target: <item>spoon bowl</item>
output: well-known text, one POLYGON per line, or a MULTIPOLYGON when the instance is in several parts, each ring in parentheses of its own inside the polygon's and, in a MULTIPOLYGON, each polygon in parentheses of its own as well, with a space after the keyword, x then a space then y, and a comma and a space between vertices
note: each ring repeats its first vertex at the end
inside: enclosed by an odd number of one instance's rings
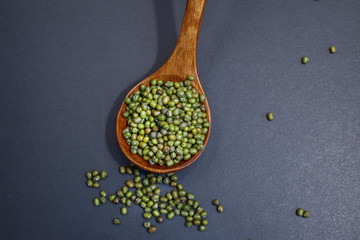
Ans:
MULTIPOLYGON (((181 30, 175 49, 170 57, 160 69, 139 83, 128 92, 127 97, 139 90, 139 86, 143 84, 149 86, 152 79, 159 79, 163 81, 173 81, 171 82, 185 81, 187 76, 190 75, 194 76, 194 80, 191 82, 191 86, 195 88, 201 94, 205 94, 200 82, 200 80, 197 72, 196 59, 196 53, 198 38, 203 12, 205 6, 206 0, 188 0, 181 30)), ((208 141, 211 129, 211 116, 208 102, 206 97, 204 104, 206 108, 207 117, 210 124, 208 131, 205 136, 204 145, 204 149, 198 152, 188 160, 183 160, 178 163, 170 167, 157 165, 151 165, 139 155, 131 153, 130 148, 127 144, 122 132, 127 126, 126 118, 122 117, 123 112, 126 110, 126 104, 123 102, 118 113, 116 124, 116 134, 119 145, 126 157, 137 166, 148 171, 158 173, 167 173, 179 171, 187 167, 196 161, 205 149, 208 141)))

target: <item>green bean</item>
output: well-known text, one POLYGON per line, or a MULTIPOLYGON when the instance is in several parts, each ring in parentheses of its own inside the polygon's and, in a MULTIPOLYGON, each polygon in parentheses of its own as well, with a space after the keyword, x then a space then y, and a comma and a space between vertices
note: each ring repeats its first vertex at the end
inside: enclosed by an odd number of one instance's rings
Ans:
POLYGON ((153 214, 145 212, 143 215, 144 218, 149 219, 153 216, 151 215, 153 214))
POLYGON ((171 205, 167 205, 165 209, 169 211, 169 212, 173 210, 173 207, 171 205))
POLYGON ((120 166, 119 170, 121 174, 127 173, 126 172, 126 167, 124 166, 120 166))
POLYGON ((180 215, 186 217, 188 216, 188 212, 183 210, 181 210, 180 215))
POLYGON ((107 195, 107 194, 103 189, 101 192, 100 190, 100 195, 104 197, 108 196, 107 195))
POLYGON ((133 195, 129 198, 133 203, 135 201, 137 197, 135 196, 137 195, 133 195))
POLYGON ((86 183, 88 187, 93 187, 93 181, 89 179, 88 179, 86 183))
POLYGON ((306 218, 310 215, 310 212, 306 210, 305 210, 303 214, 303 217, 306 218))
POLYGON ((140 204, 142 202, 141 198, 137 197, 136 198, 134 202, 136 205, 140 204))
POLYGON ((191 222, 187 222, 186 221, 185 226, 189 228, 193 226, 193 223, 191 222))
POLYGON ((194 216, 195 212, 195 210, 194 209, 190 209, 189 212, 189 216, 194 216))
POLYGON ((159 223, 163 223, 165 219, 163 218, 165 217, 160 216, 156 218, 156 221, 159 223))
POLYGON ((126 207, 122 207, 121 210, 121 214, 123 215, 127 215, 128 210, 127 209, 126 207))
POLYGON ((124 195, 123 191, 119 190, 117 192, 117 196, 121 197, 125 196, 124 195))
POLYGON ((169 177, 165 177, 164 179, 163 177, 163 183, 165 184, 169 184, 170 182, 170 178, 169 177))
POLYGON ((177 186, 177 182, 175 181, 171 181, 170 184, 171 187, 176 187, 177 186))
POLYGON ((100 201, 99 198, 95 198, 93 199, 93 203, 95 206, 99 206, 100 205, 100 201))
POLYGON ((300 208, 299 207, 296 211, 296 215, 299 216, 303 216, 304 212, 304 210, 300 208))
POLYGON ((124 194, 128 191, 128 187, 125 185, 123 186, 122 187, 122 191, 124 194))
POLYGON ((149 184, 149 179, 148 178, 144 178, 143 180, 143 184, 144 186, 148 186, 149 184))
POLYGON ((133 173, 132 169, 129 165, 127 168, 126 166, 126 173, 130 175, 133 173))
POLYGON ((136 176, 139 176, 140 174, 140 170, 136 168, 133 170, 133 174, 136 176))
POLYGON ((133 188, 134 186, 134 182, 130 180, 128 180, 127 179, 126 184, 128 188, 133 188))
POLYGON ((113 224, 116 225, 120 224, 121 222, 119 218, 115 218, 114 220, 113 218, 113 224))
POLYGON ((196 212, 200 214, 201 213, 204 211, 204 208, 200 206, 197 208, 196 207, 196 212))
POLYGON ((152 214, 154 217, 159 217, 160 216, 160 212, 158 210, 154 210, 153 209, 152 214))
POLYGON ((168 214, 168 210, 164 209, 160 209, 160 211, 159 209, 160 213, 166 215, 164 214, 168 214))
POLYGON ((221 202, 217 199, 214 199, 212 202, 212 203, 214 206, 218 206, 220 203, 221 202))
POLYGON ((136 176, 134 179, 135 184, 136 183, 140 183, 141 181, 141 177, 140 176, 136 176))
POLYGON ((112 194, 108 197, 109 201, 113 202, 113 200, 117 197, 113 194, 112 194))
POLYGON ((100 176, 103 180, 104 179, 106 178, 108 174, 107 171, 104 170, 100 172, 100 176))
POLYGON ((195 196, 193 194, 189 193, 187 193, 187 199, 191 200, 195 199, 195 196))
POLYGON ((207 211, 204 211, 200 213, 201 217, 205 218, 207 215, 207 211))
POLYGON ((175 215, 180 215, 181 211, 180 209, 176 208, 174 210, 175 215))
POLYGON ((129 198, 133 196, 133 192, 131 191, 129 191, 125 193, 125 195, 128 199, 129 198))
POLYGON ((153 233, 157 231, 157 227, 155 226, 151 226, 148 230, 149 233, 153 233))
POLYGON ((200 225, 201 224, 201 220, 197 219, 196 218, 193 222, 194 225, 200 225))
POLYGON ((114 204, 118 204, 120 202, 120 198, 118 197, 117 197, 112 201, 114 204))
POLYGON ((268 112, 270 113, 267 113, 267 118, 270 122, 271 121, 275 118, 274 117, 272 112, 268 112))
POLYGON ((175 215, 176 214, 172 211, 168 213, 167 216, 168 219, 172 219, 175 215))
POLYGON ((224 206, 221 205, 217 206, 217 211, 220 213, 224 212, 223 211, 223 207, 224 206))
POLYGON ((148 221, 147 221, 143 223, 143 226, 148 229, 149 228, 151 227, 151 223, 148 221))
POLYGON ((198 228, 199 231, 203 231, 207 229, 206 228, 204 225, 200 225, 198 228))
POLYGON ((329 49, 330 53, 332 53, 332 54, 336 52, 336 48, 333 46, 332 45, 329 49))
POLYGON ((92 174, 93 177, 97 176, 99 173, 97 170, 93 170, 91 174, 92 174))
POLYGON ((93 181, 96 182, 98 182, 100 180, 100 176, 98 175, 97 175, 93 177, 93 181))
POLYGON ((198 201, 194 201, 193 204, 193 208, 195 209, 199 206, 199 202, 198 201))
POLYGON ((159 188, 157 188, 153 190, 153 193, 157 195, 159 195, 161 193, 161 189, 159 188))
POLYGON ((206 219, 202 219, 201 224, 205 226, 208 225, 208 220, 206 219))
POLYGON ((147 207, 147 203, 143 201, 142 202, 141 200, 140 205, 142 208, 146 208, 147 207))
POLYGON ((190 210, 190 206, 188 205, 184 205, 182 208, 183 210, 188 211, 190 210))
POLYGON ((89 181, 90 180, 92 179, 92 175, 91 172, 86 172, 86 177, 89 181))
POLYGON ((179 190, 178 193, 179 196, 182 197, 186 196, 186 191, 184 190, 179 190))
POLYGON ((106 198, 104 197, 100 197, 99 199, 102 204, 105 204, 106 202, 106 198))
POLYGON ((302 64, 307 64, 309 62, 309 58, 307 57, 303 57, 302 60, 302 64))
POLYGON ((136 182, 134 185, 135 188, 139 189, 143 187, 143 184, 140 182, 136 182))
POLYGON ((152 207, 154 203, 152 200, 149 200, 147 203, 147 207, 152 207))

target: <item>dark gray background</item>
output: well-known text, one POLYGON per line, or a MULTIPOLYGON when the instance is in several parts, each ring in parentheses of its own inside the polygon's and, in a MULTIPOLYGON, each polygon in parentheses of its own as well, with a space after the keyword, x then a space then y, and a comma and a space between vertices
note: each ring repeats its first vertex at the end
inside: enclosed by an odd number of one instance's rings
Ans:
POLYGON ((1 156, 0 239, 249 239, 260 240, 285 239, 360 239, 360 119, 360 1, 310 0, 248 0, 208 1, 205 9, 198 49, 198 72, 211 107, 212 119, 212 130, 208 146, 196 163, 178 174, 187 190, 193 192, 208 211, 209 226, 205 232, 185 228, 181 217, 160 225, 157 234, 149 235, 143 228, 140 207, 132 207, 127 217, 122 217, 122 226, 113 226, 110 221, 119 215, 119 207, 109 204, 96 208, 92 206, 92 199, 99 191, 85 187, 84 172, 94 168, 109 170, 109 178, 101 186, 109 192, 115 191, 127 178, 118 174, 118 166, 127 162, 117 144, 115 133, 116 114, 125 95, 135 84, 159 68, 170 55, 176 43, 186 4, 185 0, 154 0, 114 1, 84 0, 66 1, 48 0, 28 1, 1 0, 0 5, 0 145, 1 156), (220 199, 225 209, 223 214, 217 214, 211 202, 216 196, 220 199), (296 217, 295 210, 299 207, 310 210, 311 216, 307 219, 296 217), (265 119, 268 111, 274 112, 275 120, 270 122, 265 119), (311 60, 306 66, 300 63, 301 56, 308 56, 311 60), (330 54, 328 48, 333 45, 337 47, 337 54, 330 54))

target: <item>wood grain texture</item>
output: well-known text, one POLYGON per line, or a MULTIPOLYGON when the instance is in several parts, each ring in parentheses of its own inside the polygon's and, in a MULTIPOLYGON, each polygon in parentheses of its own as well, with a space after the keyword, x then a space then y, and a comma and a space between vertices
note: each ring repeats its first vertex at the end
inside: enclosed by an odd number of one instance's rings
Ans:
MULTIPOLYGON (((151 79, 160 79, 164 81, 184 81, 188 75, 193 75, 195 79, 193 80, 191 85, 197 89, 200 94, 205 94, 200 81, 197 71, 196 54, 198 39, 202 18, 206 0, 188 0, 181 29, 177 43, 171 56, 160 69, 136 85, 127 95, 127 97, 138 89, 142 83, 149 87, 151 79)), ((183 160, 171 167, 155 165, 151 165, 140 156, 130 152, 130 146, 128 146, 125 139, 122 135, 122 130, 126 128, 126 119, 122 115, 127 105, 123 102, 117 116, 116 127, 116 134, 119 145, 126 157, 137 166, 145 170, 157 173, 166 173, 179 171, 189 166, 197 160, 204 150, 200 151, 190 159, 186 161, 183 160)), ((204 145, 206 147, 211 130, 211 115, 207 97, 205 103, 206 111, 210 125, 208 132, 205 136, 204 145)))

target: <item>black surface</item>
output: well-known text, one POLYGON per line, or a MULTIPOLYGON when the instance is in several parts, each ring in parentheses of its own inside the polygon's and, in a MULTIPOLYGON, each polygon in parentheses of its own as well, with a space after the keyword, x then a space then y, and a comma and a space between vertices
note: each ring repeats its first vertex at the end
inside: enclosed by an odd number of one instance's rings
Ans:
POLYGON ((195 164, 178 174, 185 188, 194 193, 209 213, 209 225, 205 232, 185 228, 181 217, 164 223, 155 235, 148 235, 143 226, 140 207, 132 207, 120 226, 112 226, 112 219, 119 216, 119 207, 108 204, 99 208, 92 207, 92 199, 98 191, 85 187, 85 171, 95 168, 109 170, 109 178, 101 184, 109 192, 115 191, 127 178, 118 173, 118 166, 127 162, 119 148, 115 136, 115 121, 117 112, 127 91, 139 81, 160 67, 172 51, 179 33, 186 1, 97 1, 56 1, 52 0, 26 1, 1 0, 0 5, 0 125, 2 193, 0 197, 0 239, 7 239, 266 239, 360 239, 360 119, 360 1, 265 0, 247 1, 207 1, 198 48, 198 71, 210 103, 213 123, 211 136, 206 150, 195 164), (218 214, 210 203, 216 196, 220 199, 225 209, 224 214, 218 214), (299 207, 310 210, 311 216, 307 219, 296 217, 295 210, 299 207), (270 111, 274 112, 275 121, 267 122, 265 114, 270 111), (301 56, 308 56, 311 60, 306 66, 300 63, 301 56), (328 48, 333 45, 337 47, 337 54, 330 54, 328 48))

